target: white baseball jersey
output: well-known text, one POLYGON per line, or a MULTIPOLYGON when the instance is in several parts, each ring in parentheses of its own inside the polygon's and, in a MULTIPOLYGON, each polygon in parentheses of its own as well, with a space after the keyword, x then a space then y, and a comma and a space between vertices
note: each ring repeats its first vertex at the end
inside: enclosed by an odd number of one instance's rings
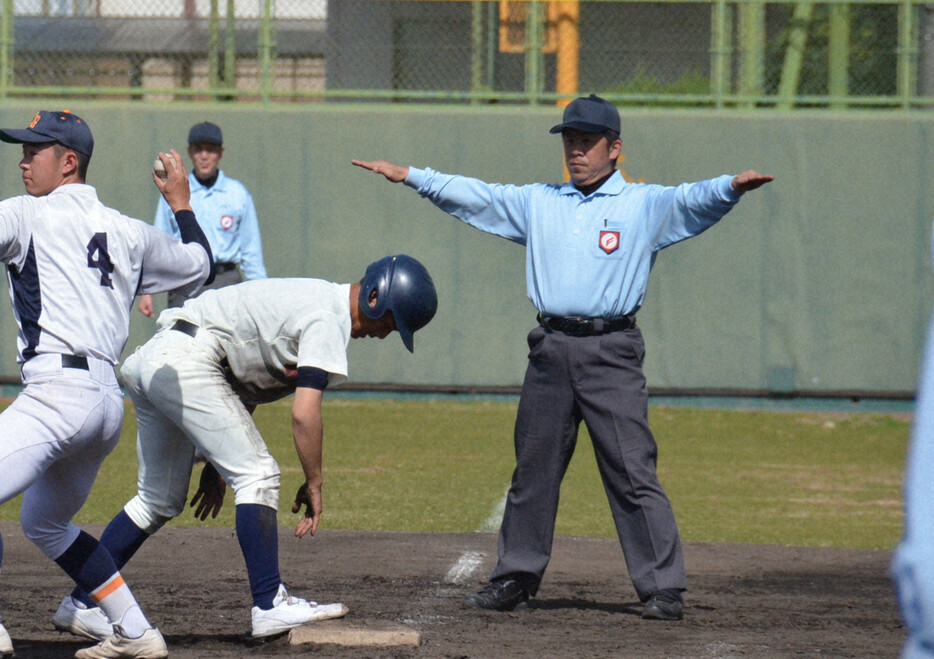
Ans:
POLYGON ((161 314, 158 322, 160 328, 170 327, 175 320, 183 319, 211 332, 223 346, 236 389, 246 402, 255 403, 267 402, 294 392, 296 371, 300 367, 314 367, 327 372, 329 386, 346 381, 348 369, 346 351, 351 331, 350 302, 350 284, 336 284, 322 280, 293 278, 254 280, 216 290, 206 291, 180 308, 168 309, 161 314))
POLYGON ((119 440, 125 404, 113 369, 127 341, 130 309, 136 292, 157 292, 186 285, 196 291, 211 270, 206 251, 199 245, 185 245, 143 222, 126 217, 101 204, 93 187, 83 184, 64 184, 42 197, 22 196, 0 201, 0 262, 6 263, 15 317, 19 326, 18 347, 25 389, 0 417, 0 504, 23 493, 21 518, 24 531, 49 558, 56 559, 70 547, 81 531, 70 521, 87 498, 101 463, 119 440), (57 353, 86 357, 87 367, 69 367, 57 353))
POLYGON ((0 262, 7 263, 10 292, 19 329, 18 346, 20 363, 40 353, 59 353, 89 356, 117 364, 128 337, 130 309, 135 295, 181 289, 194 294, 205 280, 210 268, 205 250, 198 244, 180 245, 178 241, 144 222, 126 216, 101 204, 93 187, 86 184, 65 184, 43 197, 19 196, 0 202, 0 262))

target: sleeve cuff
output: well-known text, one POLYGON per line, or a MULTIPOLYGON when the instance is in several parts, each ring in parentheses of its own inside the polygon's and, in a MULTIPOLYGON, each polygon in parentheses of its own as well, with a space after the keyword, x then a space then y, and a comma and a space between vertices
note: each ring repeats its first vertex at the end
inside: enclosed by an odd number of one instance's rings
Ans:
POLYGON ((420 169, 410 166, 408 174, 404 182, 406 185, 415 189, 419 189, 424 182, 426 175, 425 170, 420 169))
POLYGON ((733 188, 732 183, 734 176, 730 175, 725 175, 721 177, 721 194, 725 200, 735 203, 740 199, 741 195, 733 188))

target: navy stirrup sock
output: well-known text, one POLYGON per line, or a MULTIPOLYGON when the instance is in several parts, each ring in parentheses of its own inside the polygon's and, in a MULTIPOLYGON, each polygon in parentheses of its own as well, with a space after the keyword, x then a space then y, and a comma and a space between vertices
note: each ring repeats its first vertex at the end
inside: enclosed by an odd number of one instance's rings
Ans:
POLYGON ((273 609, 273 602, 281 582, 278 561, 278 538, 277 513, 275 509, 259 504, 236 505, 236 527, 238 540, 246 563, 254 606, 264 610, 273 609))
MULTIPOLYGON (((149 535, 134 524, 125 511, 121 510, 108 525, 101 536, 100 545, 109 552, 117 569, 122 569, 143 544, 149 535)), ((97 605, 88 594, 80 588, 76 588, 72 593, 73 598, 89 607, 96 607, 97 605)))
MULTIPOLYGON (((82 530, 76 539, 62 555, 54 560, 76 583, 82 589, 89 591, 98 587, 118 571, 113 559, 106 549, 95 539, 82 530)), ((87 600, 92 602, 91 606, 98 606, 87 595, 87 600)))

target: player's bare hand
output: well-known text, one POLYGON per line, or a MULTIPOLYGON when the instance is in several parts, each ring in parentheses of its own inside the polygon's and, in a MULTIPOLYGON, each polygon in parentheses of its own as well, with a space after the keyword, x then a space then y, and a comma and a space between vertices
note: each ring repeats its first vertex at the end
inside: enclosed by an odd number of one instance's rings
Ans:
POLYGON ((731 184, 734 190, 741 195, 749 191, 754 190, 774 180, 774 176, 760 174, 754 170, 748 170, 733 177, 731 184))
POLYGON ((226 483, 211 463, 206 463, 202 471, 198 489, 191 501, 190 507, 197 507, 194 516, 204 522, 210 513, 211 518, 216 518, 222 506, 226 491, 226 483))
POLYGON ((292 505, 292 513, 299 513, 305 505, 305 511, 295 530, 295 536, 301 538, 310 533, 313 537, 317 530, 323 508, 322 504, 321 487, 310 486, 306 483, 299 487, 294 501, 292 505))
POLYGON ((369 170, 375 173, 383 175, 386 179, 394 183, 403 182, 409 174, 409 167, 396 165, 385 161, 367 161, 352 159, 351 163, 356 166, 369 170))
POLYGON ((151 295, 141 295, 138 305, 138 309, 141 314, 148 317, 152 317, 154 314, 154 307, 153 300, 151 295))
POLYGON ((188 175, 181 157, 176 150, 172 149, 168 154, 160 152, 158 157, 162 161, 166 171, 166 179, 162 179, 153 172, 153 180, 174 213, 180 210, 191 210, 190 201, 190 189, 188 179, 188 175))

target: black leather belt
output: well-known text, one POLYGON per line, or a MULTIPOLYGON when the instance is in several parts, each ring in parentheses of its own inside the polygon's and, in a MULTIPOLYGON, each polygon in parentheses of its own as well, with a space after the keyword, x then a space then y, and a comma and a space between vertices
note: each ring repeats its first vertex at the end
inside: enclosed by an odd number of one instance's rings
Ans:
POLYGON ((181 319, 177 319, 170 329, 181 332, 193 338, 196 337, 199 327, 199 326, 190 322, 181 319))
MULTIPOLYGON (((195 338, 199 329, 199 326, 190 322, 178 318, 172 325, 171 330, 178 331, 183 333, 193 338, 195 338)), ((229 363, 226 357, 223 357, 219 363, 222 368, 225 369, 229 368, 229 363)))
POLYGON ((216 262, 215 265, 215 273, 222 273, 230 271, 235 269, 239 266, 237 263, 225 262, 216 262))
POLYGON ((62 354, 61 356, 63 368, 68 368, 79 369, 87 371, 89 370, 89 366, 87 358, 84 356, 79 356, 67 354, 62 354))
POLYGON ((89 371, 89 365, 87 357, 68 354, 60 354, 61 362, 62 367, 89 371))
POLYGON ((636 325, 635 316, 631 315, 611 318, 566 317, 544 316, 540 314, 538 320, 541 326, 549 330, 561 332, 568 335, 578 337, 600 335, 630 329, 636 325))

